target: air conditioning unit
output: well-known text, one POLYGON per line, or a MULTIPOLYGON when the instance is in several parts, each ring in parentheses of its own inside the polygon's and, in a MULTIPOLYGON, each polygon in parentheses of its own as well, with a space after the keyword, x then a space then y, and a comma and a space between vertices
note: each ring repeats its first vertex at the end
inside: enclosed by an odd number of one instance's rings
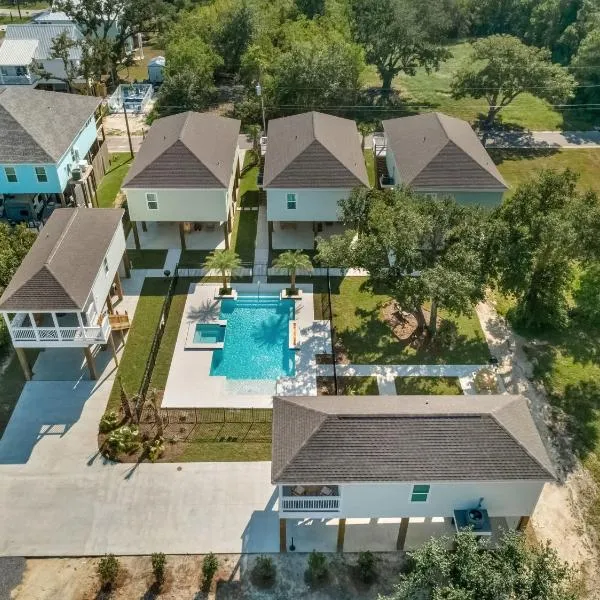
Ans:
POLYGON ((86 170, 87 169, 89 164, 87 160, 79 160, 78 163, 77 163, 82 172, 86 170))

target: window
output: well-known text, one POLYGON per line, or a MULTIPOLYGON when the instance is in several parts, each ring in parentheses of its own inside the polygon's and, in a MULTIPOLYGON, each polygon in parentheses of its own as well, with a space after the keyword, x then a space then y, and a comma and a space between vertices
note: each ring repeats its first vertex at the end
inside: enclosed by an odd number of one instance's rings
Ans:
POLYGON ((297 207, 297 197, 295 193, 288 193, 287 196, 287 209, 289 210, 296 209, 297 207))
POLYGON ((44 167, 35 167, 35 171, 38 183, 39 182, 46 182, 48 181, 47 176, 47 174, 44 167))
POLYGON ((420 485, 413 485, 411 497, 411 502, 427 502, 430 489, 430 485, 426 484, 427 485, 418 484, 420 485))
POLYGON ((106 274, 108 274, 109 270, 109 266, 107 258, 108 257, 104 257, 103 261, 103 265, 105 273, 106 274))
POLYGON ((158 205, 157 196, 155 193, 147 193, 146 196, 147 206, 149 210, 156 210, 158 209, 158 205))
POLYGON ((8 182, 12 183, 16 183, 18 181, 17 178, 16 171, 14 167, 5 167, 5 174, 8 182))

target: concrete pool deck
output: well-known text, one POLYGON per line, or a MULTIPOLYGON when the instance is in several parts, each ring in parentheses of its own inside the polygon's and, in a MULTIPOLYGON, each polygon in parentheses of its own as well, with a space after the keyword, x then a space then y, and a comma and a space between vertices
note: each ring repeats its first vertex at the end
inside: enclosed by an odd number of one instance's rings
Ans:
MULTIPOLYGON (((218 320, 220 316, 220 301, 214 298, 220 286, 213 284, 191 283, 186 301, 161 406, 168 408, 208 408, 215 407, 238 408, 271 408, 272 398, 279 386, 255 380, 229 380, 225 377, 210 375, 213 349, 186 349, 189 329, 193 323, 218 320)), ((314 343, 313 332, 322 336, 323 325, 315 327, 320 321, 314 321, 312 285, 300 285, 303 292, 302 300, 296 302, 296 318, 300 333, 300 348, 296 354, 296 377, 285 378, 286 382, 298 380, 298 387, 306 388, 306 381, 314 380, 314 392, 316 395, 316 366, 315 353, 323 352, 323 342, 314 343)), ((260 283, 260 295, 278 295, 285 285, 260 283)), ((258 293, 258 284, 235 284, 234 288, 239 293, 258 293)), ((330 340, 328 332, 326 338, 330 340)))

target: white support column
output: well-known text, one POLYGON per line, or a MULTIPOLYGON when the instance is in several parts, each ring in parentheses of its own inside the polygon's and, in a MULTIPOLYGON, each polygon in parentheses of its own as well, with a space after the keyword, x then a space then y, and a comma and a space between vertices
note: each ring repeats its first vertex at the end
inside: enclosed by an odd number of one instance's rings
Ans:
POLYGON ((7 313, 2 313, 3 317, 7 327, 7 329, 11 335, 11 338, 12 340, 11 324, 9 317, 7 313))
POLYGON ((33 328, 35 337, 37 341, 40 341, 40 338, 39 333, 37 328, 37 324, 35 320, 34 315, 32 312, 28 312, 29 317, 33 328))
POLYGON ((77 313, 76 313, 79 326, 81 330, 81 335, 85 340, 85 326, 84 326, 81 314, 81 312, 77 311, 77 313))
POLYGON ((55 312, 52 312, 51 314, 55 329, 56 329, 58 338, 59 341, 63 341, 62 339, 62 335, 61 333, 59 324, 55 312))

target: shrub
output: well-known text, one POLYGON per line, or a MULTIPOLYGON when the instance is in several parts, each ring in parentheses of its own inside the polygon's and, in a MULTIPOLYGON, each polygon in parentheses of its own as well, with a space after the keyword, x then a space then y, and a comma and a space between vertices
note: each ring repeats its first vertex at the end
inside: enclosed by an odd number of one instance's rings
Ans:
POLYGON ((308 566, 306 574, 310 582, 314 584, 322 581, 328 576, 328 566, 326 557, 323 553, 313 550, 308 557, 308 566))
POLYGON ((124 425, 112 431, 106 441, 107 446, 111 455, 115 456, 121 453, 130 453, 136 450, 140 446, 139 437, 139 432, 137 427, 124 425))
POLYGON ((153 553, 151 557, 152 569, 155 579, 155 580, 159 587, 163 584, 164 580, 166 562, 166 558, 164 553, 153 553))
POLYGON ((161 457, 164 451, 164 442, 163 438, 158 437, 152 442, 145 442, 144 449, 149 459, 153 463, 161 457))
POLYGON ((491 369, 484 367, 477 372, 474 378, 474 385, 478 393, 498 393, 498 385, 495 373, 491 369))
POLYGON ((259 556, 256 560, 252 572, 252 578, 255 584, 262 586, 268 586, 273 584, 276 578, 276 567, 271 557, 263 556, 259 556))
POLYGON ((576 312, 579 317, 595 325, 600 325, 600 265, 593 265, 586 270, 580 278, 579 287, 573 294, 577 309, 576 312))
POLYGON ((211 584, 215 574, 219 566, 218 559, 215 554, 211 552, 204 557, 202 566, 203 582, 203 587, 207 590, 211 584))
POLYGON ((374 554, 369 551, 363 551, 359 553, 357 566, 358 568, 358 574, 361 581, 365 583, 370 583, 376 579, 376 571, 375 564, 376 560, 374 554))
POLYGON ((118 559, 112 554, 108 554, 101 558, 98 565, 97 570, 102 587, 109 589, 113 587, 118 576, 120 567, 118 559))
POLYGON ((118 414, 114 411, 109 411, 102 416, 99 426, 100 433, 108 433, 116 428, 118 424, 118 414))

